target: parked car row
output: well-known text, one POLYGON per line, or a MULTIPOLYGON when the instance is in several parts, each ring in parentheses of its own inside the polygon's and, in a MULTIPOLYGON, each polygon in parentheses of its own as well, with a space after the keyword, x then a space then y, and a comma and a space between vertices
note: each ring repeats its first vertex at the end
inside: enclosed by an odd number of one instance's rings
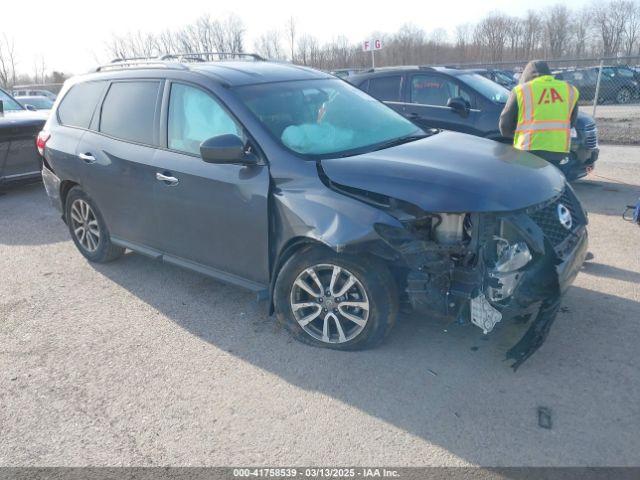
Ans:
MULTIPOLYGON (((488 79, 474 70, 469 70, 441 67, 405 67, 401 68, 381 68, 350 76, 346 80, 373 96, 384 102, 403 116, 425 129, 434 128, 462 132, 510 144, 511 140, 501 137, 498 127, 499 116, 508 98, 509 91, 497 83, 488 79)), ((560 168, 568 179, 573 180, 583 177, 594 168, 599 153, 596 124, 589 115, 579 111, 576 129, 572 133, 571 150, 566 163, 555 165, 560 168)))
POLYGON ((640 74, 628 67, 618 66, 613 67, 603 67, 599 87, 598 80, 599 67, 559 71, 555 73, 556 78, 564 80, 570 83, 578 88, 581 100, 594 100, 596 93, 596 89, 598 89, 598 102, 614 102, 620 104, 626 104, 631 102, 640 96, 640 74))
MULTIPOLYGON (((603 66, 599 90, 599 102, 614 102, 620 104, 629 103, 640 98, 640 68, 625 65, 603 66)), ((584 68, 564 68, 553 71, 556 78, 564 80, 576 86, 580 91, 581 100, 591 101, 594 99, 600 67, 586 67, 584 68)), ((473 68, 465 71, 477 73, 497 83, 510 90, 516 85, 519 77, 519 72, 513 70, 489 68, 473 68)))

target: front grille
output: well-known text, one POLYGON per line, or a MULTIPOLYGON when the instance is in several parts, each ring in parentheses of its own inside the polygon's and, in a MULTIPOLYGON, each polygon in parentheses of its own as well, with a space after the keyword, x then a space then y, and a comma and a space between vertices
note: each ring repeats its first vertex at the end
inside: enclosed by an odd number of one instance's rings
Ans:
POLYGON ((531 212, 530 216, 536 224, 540 227, 547 238, 554 247, 559 245, 581 225, 580 217, 577 213, 577 209, 580 208, 575 202, 573 195, 566 189, 563 194, 556 200, 542 208, 531 212), (572 220, 571 230, 568 230, 565 226, 561 224, 558 209, 559 204, 563 205, 569 210, 572 220))
POLYGON ((585 141, 585 146, 589 149, 596 149, 598 146, 597 128, 596 128, 595 124, 588 126, 584 131, 585 141))

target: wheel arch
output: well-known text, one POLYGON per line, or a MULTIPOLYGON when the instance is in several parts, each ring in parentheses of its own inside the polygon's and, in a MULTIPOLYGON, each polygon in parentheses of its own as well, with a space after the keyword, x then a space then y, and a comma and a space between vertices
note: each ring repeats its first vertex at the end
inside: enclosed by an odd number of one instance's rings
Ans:
POLYGON ((329 245, 314 238, 302 236, 297 236, 290 239, 284 244, 275 257, 271 271, 269 287, 269 313, 271 316, 274 312, 274 303, 273 296, 276 280, 283 266, 292 256, 305 248, 314 247, 312 246, 329 248, 336 252, 337 250, 329 245))
POLYGON ((79 185, 78 183, 70 180, 65 180, 61 182, 60 189, 60 200, 62 207, 63 213, 62 215, 63 221, 67 222, 66 215, 66 200, 69 193, 72 188, 79 185))

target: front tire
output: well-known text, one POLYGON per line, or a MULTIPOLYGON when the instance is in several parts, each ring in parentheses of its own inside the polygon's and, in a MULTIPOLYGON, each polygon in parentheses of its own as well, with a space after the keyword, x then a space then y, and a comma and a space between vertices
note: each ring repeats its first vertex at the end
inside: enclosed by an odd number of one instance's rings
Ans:
POLYGON ((106 224, 100 212, 95 203, 81 188, 76 186, 69 191, 65 203, 65 216, 71 236, 78 250, 91 262, 104 263, 115 260, 123 254, 125 249, 112 244, 106 224))
POLYGON ((372 347, 380 343, 387 335, 395 324, 398 308, 398 298, 394 280, 387 268, 376 259, 364 256, 358 258, 348 255, 339 255, 325 247, 307 247, 294 254, 284 265, 278 275, 274 292, 275 310, 279 322, 284 325, 296 340, 315 346, 340 350, 358 350, 372 347))

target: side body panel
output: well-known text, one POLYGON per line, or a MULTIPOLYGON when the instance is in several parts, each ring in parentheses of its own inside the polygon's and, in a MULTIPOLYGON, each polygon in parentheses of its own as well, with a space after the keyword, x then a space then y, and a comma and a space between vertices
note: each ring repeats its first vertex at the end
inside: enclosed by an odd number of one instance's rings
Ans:
POLYGON ((103 215, 112 235, 153 247, 158 247, 156 208, 153 196, 156 181, 155 177, 156 169, 154 164, 155 148, 111 138, 92 131, 87 131, 79 143, 78 153, 93 157, 94 161, 77 160, 85 172, 82 178, 81 186, 97 204, 103 215))

